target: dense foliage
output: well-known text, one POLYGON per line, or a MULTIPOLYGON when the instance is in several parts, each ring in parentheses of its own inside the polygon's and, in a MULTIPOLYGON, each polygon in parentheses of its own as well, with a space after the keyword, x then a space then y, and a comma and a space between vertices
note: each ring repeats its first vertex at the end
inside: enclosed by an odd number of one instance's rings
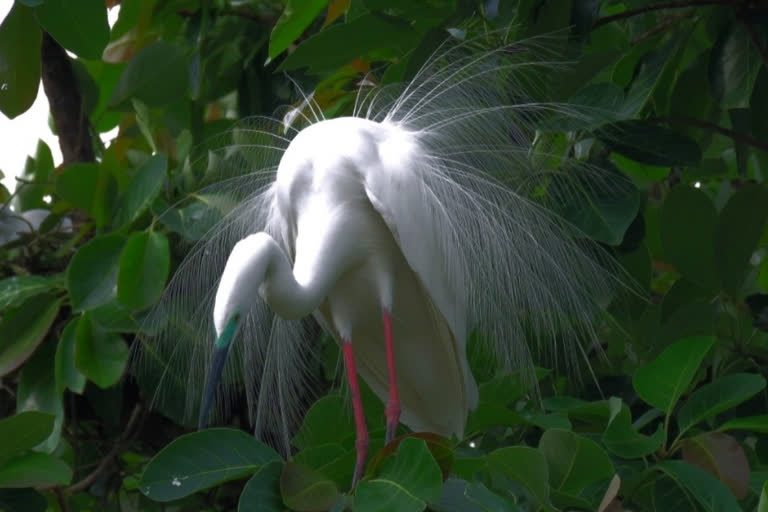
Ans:
POLYGON ((768 350, 768 187, 768 6, 763 2, 728 0, 656 3, 645 0, 521 0, 517 1, 413 0, 244 0, 77 0, 17 0, 0 27, 0 110, 11 119, 30 107, 42 76, 66 162, 54 169, 50 150, 42 141, 24 168, 14 193, 0 188, 0 202, 9 204, 0 219, 0 510, 278 510, 441 511, 590 510, 768 511, 768 395, 765 378, 768 350), (364 481, 349 491, 354 458, 354 428, 340 380, 335 377, 337 353, 329 342, 322 381, 329 392, 312 405, 293 442, 296 451, 289 461, 248 434, 240 412, 232 410, 230 427, 194 432, 174 410, 150 410, 151 385, 126 376, 131 344, 141 343, 141 318, 156 301, 190 245, 204 234, 215 202, 195 193, 207 177, 192 162, 195 148, 249 114, 268 114, 297 97, 285 70, 316 97, 328 117, 348 112, 361 78, 389 83, 410 77, 451 26, 476 35, 499 29, 509 41, 547 33, 549 46, 570 63, 549 71, 547 99, 585 107, 579 120, 548 118, 538 128, 550 139, 556 166, 575 158, 624 173, 635 186, 593 199, 599 215, 583 215, 583 205, 564 205, 564 214, 613 253, 644 290, 608 303, 599 346, 588 350, 591 368, 568 373, 541 360, 537 395, 514 373, 494 374, 483 357, 472 357, 473 372, 480 383, 480 404, 469 419, 465 440, 446 440, 430 434, 406 434, 383 449, 383 406, 364 389, 373 453, 364 481), (117 126, 120 134, 105 147, 96 136, 117 126), (118 22, 110 30, 106 9, 120 3, 118 22), (52 212, 39 226, 28 212, 43 208, 52 212))

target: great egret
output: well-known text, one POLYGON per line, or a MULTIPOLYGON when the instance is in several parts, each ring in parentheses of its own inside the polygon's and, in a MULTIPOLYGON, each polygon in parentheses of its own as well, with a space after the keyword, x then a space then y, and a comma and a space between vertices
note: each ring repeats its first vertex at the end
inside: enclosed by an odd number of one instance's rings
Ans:
POLYGON ((535 87, 553 63, 543 58, 535 41, 482 49, 477 41, 453 41, 440 46, 405 87, 361 87, 352 116, 323 121, 309 99, 304 104, 317 118, 302 130, 288 128, 281 136, 278 121, 264 120, 257 126, 241 125, 222 149, 207 158, 209 172, 218 172, 218 183, 197 196, 229 213, 209 231, 183 263, 150 320, 152 359, 166 364, 157 399, 172 399, 169 382, 186 391, 188 408, 194 411, 206 380, 200 426, 206 425, 212 404, 244 389, 257 435, 280 433, 285 451, 290 452, 289 432, 298 419, 309 373, 308 318, 313 317, 342 346, 357 430, 355 480, 361 476, 369 443, 357 386, 357 372, 387 405, 387 440, 391 439, 399 419, 410 428, 462 438, 468 411, 478 402, 478 390, 467 363, 466 342, 469 329, 477 327, 502 366, 531 370, 528 340, 551 343, 547 351, 572 359, 579 350, 578 336, 592 336, 599 304, 619 281, 578 230, 547 207, 564 203, 588 205, 592 194, 617 183, 602 172, 549 153, 536 125, 544 117, 569 113, 566 107, 529 100, 521 91, 535 87), (213 357, 209 348, 214 330, 217 335, 213 357), (235 363, 224 363, 230 349, 235 363))

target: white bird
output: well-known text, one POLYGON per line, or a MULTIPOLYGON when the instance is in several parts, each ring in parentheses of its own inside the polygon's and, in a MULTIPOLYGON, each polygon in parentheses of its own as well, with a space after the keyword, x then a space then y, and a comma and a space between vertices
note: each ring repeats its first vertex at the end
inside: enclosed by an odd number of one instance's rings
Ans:
POLYGON ((590 243, 544 204, 587 199, 598 187, 610 187, 611 180, 591 167, 572 164, 556 169, 534 142, 536 121, 553 112, 562 115, 566 108, 522 100, 519 83, 545 71, 551 63, 536 61, 530 44, 479 51, 474 42, 453 42, 441 47, 407 86, 396 90, 372 89, 357 103, 353 116, 318 121, 285 137, 273 129, 236 129, 234 146, 224 148, 220 158, 208 158, 222 170, 235 172, 206 193, 237 204, 186 259, 153 316, 153 357, 168 360, 163 379, 175 380, 195 401, 204 375, 208 375, 199 425, 206 426, 212 402, 244 388, 257 432, 280 431, 289 452, 288 432, 300 408, 297 400, 307 385, 307 317, 313 317, 342 347, 357 431, 355 480, 360 479, 367 455, 368 439, 356 377, 357 373, 387 405, 387 440, 391 439, 400 420, 409 428, 462 438, 468 413, 478 402, 478 391, 467 360, 467 334, 478 327, 502 367, 531 368, 528 340, 550 343, 550 350, 572 361, 581 335, 591 336, 599 305, 619 281, 608 263, 590 252, 590 243), (211 329, 217 336, 213 358, 206 355, 211 329), (224 364, 231 346, 237 354, 235 364, 224 364), (266 170, 236 176, 256 164, 266 170), (220 374, 224 374, 223 388, 216 392, 220 374))

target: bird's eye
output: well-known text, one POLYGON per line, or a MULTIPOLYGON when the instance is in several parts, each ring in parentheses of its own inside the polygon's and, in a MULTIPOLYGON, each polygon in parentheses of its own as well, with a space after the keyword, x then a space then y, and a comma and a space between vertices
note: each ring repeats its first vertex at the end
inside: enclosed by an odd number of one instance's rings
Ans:
POLYGON ((238 312, 233 315, 233 320, 237 322, 239 322, 241 318, 241 314, 238 312))

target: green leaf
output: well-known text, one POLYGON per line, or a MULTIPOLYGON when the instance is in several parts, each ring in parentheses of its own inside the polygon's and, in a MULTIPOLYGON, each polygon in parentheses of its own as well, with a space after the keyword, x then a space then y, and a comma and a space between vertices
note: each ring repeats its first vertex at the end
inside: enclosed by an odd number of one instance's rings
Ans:
POLYGON ((737 191, 729 200, 721 212, 715 237, 715 257, 722 280, 722 285, 725 290, 735 295, 740 291, 750 265, 750 259, 760 240, 768 217, 768 191, 764 186, 756 184, 746 184, 737 191))
MULTIPOLYGON (((641 57, 638 68, 633 69, 634 78, 629 87, 624 104, 620 110, 622 117, 635 117, 647 104, 658 86, 668 67, 674 64, 673 56, 684 39, 684 34, 680 33, 674 37, 662 48, 654 48, 641 57)), ((642 45, 637 48, 642 51, 642 45)))
POLYGON ((47 500, 41 494, 30 488, 22 488, 20 489, 0 489, 0 510, 7 512, 46 512, 47 508, 47 500))
POLYGON ((72 471, 70 467, 58 458, 44 453, 31 453, 9 460, 0 467, 0 488, 15 488, 40 486, 44 487, 69 484, 72 478, 72 471))
POLYGON ((7 442, 0 444, 0 464, 9 458, 32 448, 46 440, 53 433, 55 415, 37 411, 25 411, 1 420, 0 421, 0 439, 13 440, 13 442, 7 442))
POLYGON ((765 379, 761 375, 755 374, 741 373, 724 376, 694 391, 680 409, 677 416, 680 436, 693 426, 724 411, 728 410, 745 401, 764 389, 766 385, 765 379))
POLYGON ((76 340, 75 363, 78 370, 102 389, 109 388, 119 381, 123 374, 129 355, 129 350, 122 337, 116 333, 106 332, 102 330, 91 321, 90 313, 84 313, 78 321, 75 334, 76 340))
POLYGON ((34 448, 34 449, 48 453, 53 452, 59 444, 64 416, 64 412, 61 395, 56 392, 54 372, 55 344, 45 342, 23 366, 19 380, 16 399, 16 405, 17 413, 28 411, 35 411, 52 414, 55 418, 53 428, 49 436, 34 448))
POLYGON ((96 220, 98 226, 102 226, 107 223, 114 192, 114 184, 107 172, 103 172, 102 166, 96 163, 75 163, 68 166, 56 176, 56 195, 76 207, 84 211, 96 220))
POLYGON ((50 276, 31 275, 25 276, 15 276, 0 280, 0 311, 10 307, 18 306, 24 301, 31 297, 50 291, 57 288, 63 288, 64 283, 62 274, 57 274, 50 276))
POLYGON ((717 479, 702 469, 682 461, 668 461, 658 463, 655 468, 665 473, 671 478, 682 488, 687 490, 699 503, 706 512, 738 512, 742 510, 729 490, 717 479))
POLYGON ((151 107, 159 107, 164 106, 186 96, 189 86, 188 58, 184 49, 174 44, 162 41, 157 41, 145 47, 130 60, 120 77, 108 104, 113 107, 120 106, 134 96, 151 107))
POLYGON ((314 403, 305 416, 301 427, 293 440, 293 445, 302 450, 309 447, 338 442, 346 433, 350 434, 354 433, 354 423, 347 411, 345 399, 341 395, 332 394, 319 399, 314 403))
POLYGON ((328 444, 313 446, 303 449, 294 456, 293 461, 297 463, 305 465, 316 470, 335 482, 338 488, 345 488, 352 479, 353 475, 356 454, 354 449, 346 450, 338 443, 330 443, 328 444))
POLYGON ((300 512, 325 512, 338 501, 340 494, 334 482, 318 472, 306 466, 289 461, 283 467, 280 479, 280 490, 284 503, 292 510, 300 512))
POLYGON ((34 102, 37 95, 41 72, 41 32, 35 18, 33 10, 16 2, 0 26, 0 112, 12 119, 28 110, 34 102))
POLYGON ((69 322, 62 333, 56 348, 55 361, 55 375, 56 389, 57 393, 62 394, 67 388, 76 393, 82 394, 84 390, 86 382, 86 378, 77 368, 75 363, 76 341, 76 332, 78 321, 77 316, 69 322))
POLYGON ((142 493, 151 499, 163 502, 181 498, 230 480, 238 479, 251 474, 270 462, 281 460, 276 452, 247 433, 239 430, 220 428, 212 428, 180 436, 165 447, 151 460, 144 471, 139 486, 142 493))
POLYGON ((168 240, 162 233, 154 232, 136 232, 131 235, 126 244, 120 259, 120 268, 118 278, 117 298, 124 305, 137 310, 143 309, 155 303, 162 294, 168 276, 170 264, 170 253, 168 240))
POLYGON ((710 55, 709 75, 710 89, 723 108, 748 108, 754 82, 761 67, 761 59, 750 39, 749 32, 743 28, 742 23, 734 20, 722 30, 714 46, 710 55))
POLYGON ((280 481, 283 465, 281 461, 273 461, 261 467, 248 481, 243 489, 239 499, 237 512, 283 512, 285 509, 280 492, 280 481))
MULTIPOLYGON (((472 512, 476 511, 493 512, 520 512, 522 509, 513 502, 511 497, 503 496, 492 491, 479 481, 466 484, 463 492, 458 498, 464 502, 459 510, 462 512, 472 512), (476 508, 473 504, 480 506, 476 508), (468 499, 469 504, 465 504, 468 499)), ((454 506, 456 504, 454 499, 454 506)))
POLYGON ((758 433, 768 433, 768 415, 758 415, 732 419, 721 425, 718 429, 719 431, 736 430, 743 430, 758 433))
POLYGON ((400 444, 395 454, 383 462, 379 474, 375 477, 358 483, 355 494, 355 510, 359 512, 382 512, 395 510, 405 512, 411 511, 418 512, 423 511, 427 504, 438 500, 442 486, 442 481, 440 469, 423 440, 414 438, 406 438, 400 444))
POLYGON ((82 58, 100 60, 104 49, 109 39, 109 28, 105 3, 100 0, 79 0, 76 7, 65 0, 47 0, 35 10, 41 27, 52 36, 62 46, 82 58))
POLYGON ((553 489, 560 492, 577 496, 590 485, 609 481, 615 473, 613 465, 608 456, 598 444, 591 440, 574 433, 563 430, 553 429, 544 432, 539 442, 539 450, 546 458, 549 470, 549 481, 553 489))
POLYGON ((577 178, 570 176, 564 180, 558 180, 551 184, 548 193, 557 212, 570 223, 591 238, 609 245, 618 245, 622 242, 625 232, 636 216, 640 205, 640 195, 636 187, 629 181, 618 178, 605 178, 612 173, 618 176, 619 172, 609 161, 591 163, 595 167, 601 167, 605 172, 593 172, 577 178), (579 191, 574 193, 574 187, 579 191))
POLYGON ((149 158, 139 170, 132 181, 130 186, 121 199, 118 206, 114 221, 114 226, 123 226, 133 221, 150 205, 162 188, 165 181, 168 161, 166 155, 158 154, 149 158))
POLYGON ((328 0, 316 0, 306 1, 288 0, 285 5, 283 12, 273 28, 270 38, 269 49, 269 58, 273 59, 280 54, 303 33, 310 24, 320 13, 328 3, 328 0))
POLYGON ((715 289, 718 281, 718 268, 715 263, 714 240, 717 214, 714 205, 707 195, 699 189, 683 185, 673 188, 665 200, 661 217, 660 234, 664 252, 664 260, 674 265, 680 273, 690 280, 709 289, 715 289))
POLYGON ((605 124, 623 119, 618 111, 619 106, 624 102, 624 93, 619 87, 609 82, 591 84, 578 91, 567 101, 568 109, 568 115, 555 115, 551 118, 544 121, 538 128, 547 131, 556 131, 589 130, 597 128, 605 124))
POLYGON ((650 436, 646 436, 636 431, 631 424, 631 413, 627 406, 623 405, 617 416, 613 419, 604 432, 602 440, 606 448, 613 454, 626 459, 638 459, 652 454, 666 441, 667 437, 663 425, 659 425, 655 433, 650 436))
POLYGON ((23 364, 34 352, 46 336, 58 313, 61 300, 49 294, 33 296, 17 307, 8 309, 2 316, 0 323, 0 367, 0 376, 8 374, 23 364))
POLYGON ((301 43, 291 55, 285 59, 280 67, 281 70, 290 70, 308 67, 310 73, 317 74, 334 70, 349 63, 356 58, 364 56, 370 51, 391 48, 407 51, 415 43, 416 34, 407 22, 379 14, 366 13, 346 23, 332 26, 314 35, 301 43))
POLYGON ((633 386, 639 397, 647 403, 663 411, 669 415, 682 394, 686 392, 692 380, 705 356, 714 342, 713 338, 709 336, 696 336, 681 340, 668 347, 653 361, 638 369, 633 378, 633 386))
POLYGON ((49 207, 44 200, 44 195, 52 193, 52 187, 49 183, 53 180, 53 176, 54 166, 51 151, 47 144, 41 140, 38 141, 34 158, 27 157, 21 178, 37 183, 20 185, 16 191, 16 196, 12 202, 12 206, 19 212, 25 211, 36 208, 44 209, 48 209, 49 207))
POLYGON ((120 256, 126 239, 119 234, 110 234, 96 237, 79 248, 70 261, 67 271, 67 283, 72 301, 73 311, 81 311, 94 308, 107 303, 116 297, 117 280, 120 256))
POLYGON ((543 453, 539 450, 525 446, 512 446, 498 449, 485 456, 488 470, 499 472, 509 479, 523 486, 541 507, 546 508, 550 507, 549 490, 549 471, 547 461, 543 453))
POLYGON ((688 166, 698 164, 702 157, 701 150, 695 141, 678 132, 649 121, 639 120, 627 120, 606 124, 594 134, 600 139, 613 151, 638 162, 654 166, 688 166))
POLYGON ((738 500, 745 498, 749 489, 750 467, 743 449, 733 437, 719 432, 708 432, 695 437, 684 440, 682 444, 682 454, 685 461, 693 464, 707 471, 716 477, 727 486, 738 500))
POLYGON ((768 480, 763 485, 757 509, 757 512, 768 512, 768 480))

